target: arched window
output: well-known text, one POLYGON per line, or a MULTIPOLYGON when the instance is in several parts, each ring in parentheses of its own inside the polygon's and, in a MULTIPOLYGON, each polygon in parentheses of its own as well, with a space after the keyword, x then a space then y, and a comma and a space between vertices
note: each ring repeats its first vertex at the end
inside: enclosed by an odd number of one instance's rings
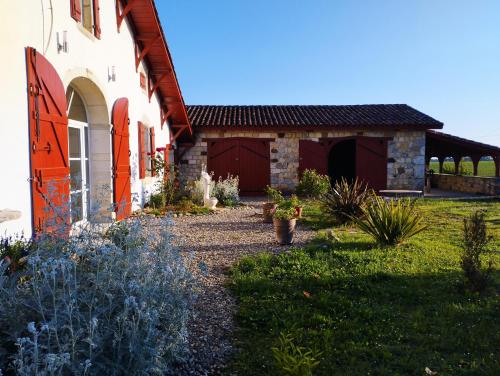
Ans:
POLYGON ((88 219, 90 203, 89 196, 90 177, 89 154, 89 132, 87 112, 85 104, 81 96, 70 86, 67 92, 68 110, 69 126, 68 124, 69 143, 70 181, 71 223, 75 223, 88 219))

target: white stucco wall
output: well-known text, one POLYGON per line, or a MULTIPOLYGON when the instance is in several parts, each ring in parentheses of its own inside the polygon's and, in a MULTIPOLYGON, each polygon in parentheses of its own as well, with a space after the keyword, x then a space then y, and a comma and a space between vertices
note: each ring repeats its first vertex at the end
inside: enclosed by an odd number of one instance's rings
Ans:
MULTIPOLYGON (((93 82, 102 93, 105 103, 86 103, 87 106, 105 106, 110 120, 114 102, 119 98, 126 96, 129 100, 131 165, 132 169, 132 195, 137 199, 132 208, 137 209, 144 201, 144 196, 153 189, 154 179, 138 180, 138 141, 137 122, 141 121, 155 129, 157 147, 167 145, 170 139, 168 126, 160 127, 160 106, 155 95, 150 104, 147 95, 140 87, 140 78, 135 66, 133 37, 126 22, 122 23, 121 32, 117 32, 115 8, 115 1, 101 1, 100 10, 102 35, 99 41, 70 16, 70 2, 66 0, 20 0, 12 1, 0 0, 2 19, 0 26, 1 44, 3 57, 0 63, 2 73, 2 82, 0 94, 0 191, 0 210, 9 209, 21 212, 21 218, 0 223, 0 234, 24 232, 28 237, 31 233, 30 177, 26 80, 25 47, 32 47, 44 55, 55 68, 63 82, 66 90, 73 78, 84 77, 93 82), (61 34, 67 31, 69 53, 58 53, 55 33, 61 34), (108 73, 115 66, 116 82, 108 81, 108 73)), ((146 67, 141 65, 140 70, 146 71, 146 67)))

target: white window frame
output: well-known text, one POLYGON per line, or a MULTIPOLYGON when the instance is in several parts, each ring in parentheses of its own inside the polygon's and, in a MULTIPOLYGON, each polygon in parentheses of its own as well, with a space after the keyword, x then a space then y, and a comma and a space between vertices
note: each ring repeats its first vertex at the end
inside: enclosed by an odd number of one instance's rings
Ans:
MULTIPOLYGON (((70 205, 71 203, 71 198, 73 194, 81 194, 82 198, 82 219, 76 222, 72 222, 73 225, 78 225, 87 222, 89 214, 88 210, 90 202, 90 181, 88 181, 87 182, 87 163, 90 169, 90 162, 88 150, 86 150, 85 131, 87 131, 87 137, 89 137, 89 128, 88 123, 73 120, 69 120, 68 128, 78 129, 80 132, 80 146, 81 156, 77 158, 69 156, 69 162, 80 162, 81 166, 81 189, 73 190, 70 189, 70 205)), ((89 180, 90 180, 90 171, 88 172, 89 180)), ((71 211, 71 204, 70 209, 71 211)))

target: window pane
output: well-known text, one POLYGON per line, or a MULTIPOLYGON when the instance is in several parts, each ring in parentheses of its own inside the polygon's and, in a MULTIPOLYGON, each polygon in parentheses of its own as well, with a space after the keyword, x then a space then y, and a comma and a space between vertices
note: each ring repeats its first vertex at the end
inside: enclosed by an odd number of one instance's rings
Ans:
POLYGON ((78 221, 82 220, 83 216, 82 199, 82 194, 80 193, 74 193, 72 194, 71 195, 71 219, 72 223, 78 222, 78 221))
POLYGON ((69 127, 69 154, 70 158, 80 158, 81 156, 81 146, 80 133, 80 129, 71 127, 69 127))
POLYGON ((82 167, 81 162, 82 161, 79 160, 75 161, 70 161, 70 170, 71 190, 73 190, 71 191, 80 190, 82 186, 82 167))
POLYGON ((93 1, 91 0, 83 0, 82 3, 82 21, 83 25, 88 31, 93 32, 93 1))

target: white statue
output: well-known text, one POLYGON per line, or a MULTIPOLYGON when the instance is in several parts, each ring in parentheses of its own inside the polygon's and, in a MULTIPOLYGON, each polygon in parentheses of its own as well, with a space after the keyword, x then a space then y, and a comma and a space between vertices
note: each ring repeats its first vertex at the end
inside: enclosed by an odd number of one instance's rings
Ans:
POLYGON ((210 193, 212 180, 211 175, 207 173, 205 164, 204 166, 203 164, 202 169, 201 178, 203 182, 204 197, 204 206, 210 209, 215 209, 216 206, 218 202, 217 198, 211 197, 210 198, 210 193))

